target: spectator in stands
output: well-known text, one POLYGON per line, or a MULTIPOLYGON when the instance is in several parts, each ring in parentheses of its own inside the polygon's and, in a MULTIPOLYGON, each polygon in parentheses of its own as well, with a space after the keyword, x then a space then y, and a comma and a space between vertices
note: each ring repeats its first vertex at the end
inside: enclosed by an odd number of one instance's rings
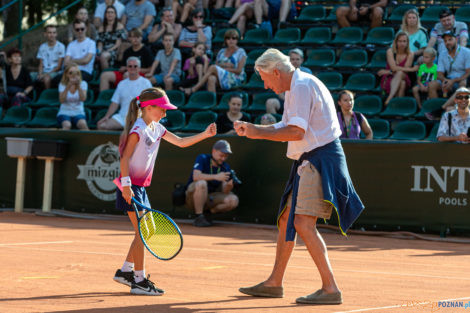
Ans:
POLYGON ((33 83, 29 72, 26 67, 22 65, 22 54, 20 50, 16 48, 12 48, 7 53, 7 58, 9 63, 10 64, 1 69, 5 71, 7 91, 6 89, 6 95, 0 97, 0 107, 5 108, 12 106, 20 106, 31 101, 31 97, 30 96, 33 89, 33 83))
POLYGON ((266 113, 262 115, 260 121, 260 125, 271 125, 276 123, 276 118, 270 113, 266 113))
POLYGON ((438 97, 438 91, 441 90, 444 98, 446 97, 459 87, 466 87, 467 79, 470 74, 470 49, 469 49, 458 44, 455 32, 449 31, 442 35, 442 39, 444 40, 445 48, 442 52, 439 53, 437 69, 437 76, 438 80, 429 83, 429 97, 434 98, 438 97))
MULTIPOLYGON (((84 7, 80 7, 75 16, 75 21, 80 21, 84 23, 86 27, 86 31, 85 35, 95 41, 96 41, 97 37, 97 32, 96 27, 92 24, 88 18, 88 12, 86 8, 84 7)), ((77 39, 76 33, 73 24, 70 24, 67 30, 67 43, 71 43, 74 39, 77 39)))
POLYGON ((69 63, 65 70, 58 88, 59 92, 60 108, 57 117, 58 122, 64 130, 70 130, 74 126, 79 129, 84 130, 88 130, 84 108, 84 102, 87 97, 87 90, 88 86, 86 82, 82 80, 80 69, 77 64, 69 63))
POLYGON ((181 78, 181 54, 179 49, 174 47, 174 37, 172 33, 168 33, 163 35, 163 42, 164 48, 163 50, 159 50, 152 65, 150 71, 145 75, 150 80, 152 84, 160 85, 164 85, 166 90, 173 90, 173 83, 179 83, 181 78), (154 74, 159 64, 160 66, 160 74, 154 74))
MULTIPOLYGON (((131 43, 131 47, 126 50, 123 55, 123 60, 127 60, 129 57, 134 56, 140 59, 141 63, 139 66, 142 76, 149 72, 151 66, 154 58, 149 48, 148 48, 142 44, 142 31, 138 28, 134 28, 129 33, 129 39, 131 43)), ((118 71, 111 71, 103 72, 100 77, 100 91, 106 90, 111 88, 111 84, 116 86, 119 82, 128 77, 128 68, 126 64, 123 64, 118 71)))
MULTIPOLYGON (((290 59, 291 64, 297 69, 298 67, 302 71, 307 73, 312 74, 311 70, 309 68, 301 66, 304 60, 304 55, 302 50, 298 48, 290 50, 288 54, 290 59)), ((282 111, 282 106, 284 102, 285 97, 283 92, 276 97, 270 98, 266 100, 266 113, 277 113, 282 111)))
POLYGON ((165 33, 169 33, 173 34, 175 43, 177 41, 181 33, 182 29, 182 25, 178 23, 175 23, 175 19, 174 14, 171 8, 163 8, 161 15, 161 20, 160 24, 155 24, 152 29, 148 37, 148 40, 151 45, 153 50, 155 51, 163 48, 162 38, 165 33))
POLYGON ((387 106, 391 99, 397 95, 402 98, 405 94, 405 91, 411 87, 411 82, 407 73, 418 71, 418 66, 413 67, 413 62, 414 54, 410 51, 408 35, 403 32, 399 32, 395 37, 394 41, 391 48, 387 49, 386 55, 387 57, 387 64, 386 69, 382 69, 377 72, 381 79, 380 87, 389 95, 383 104, 387 106))
POLYGON ((264 0, 236 0, 235 5, 236 10, 231 18, 228 22, 230 25, 234 25, 236 22, 236 27, 240 32, 241 36, 245 34, 247 20, 252 19, 254 16, 257 27, 262 23, 263 17, 267 17, 269 8, 268 3, 264 0))
POLYGON ((349 23, 365 20, 371 20, 370 28, 382 26, 384 12, 386 5, 387 7, 388 0, 364 0, 360 1, 356 0, 349 0, 349 6, 339 6, 336 10, 337 21, 340 28, 345 27, 349 27, 352 25, 349 23))
POLYGON ((191 50, 194 45, 198 42, 204 42, 206 46, 206 53, 211 53, 212 28, 203 24, 204 16, 204 11, 201 9, 197 9, 192 12, 191 18, 192 24, 188 26, 184 27, 180 35, 179 40, 178 46, 180 47, 184 59, 191 54, 191 50))
POLYGON ((304 61, 304 55, 302 50, 298 48, 294 48, 296 49, 291 49, 288 54, 289 55, 291 64, 297 69, 298 68, 302 71, 307 73, 312 74, 312 72, 309 68, 301 66, 304 61))
POLYGON ((437 134, 438 141, 445 142, 450 142, 469 143, 470 139, 467 135, 470 126, 469 105, 470 91, 464 87, 460 87, 456 92, 455 101, 457 108, 454 110, 446 113, 442 116, 437 134))
POLYGON ((139 57, 132 56, 127 59, 127 67, 128 77, 120 82, 119 83, 111 99, 111 103, 106 114, 97 124, 97 128, 100 130, 118 130, 123 129, 124 126, 129 105, 133 98, 137 97, 144 90, 152 87, 152 86, 149 80, 139 75, 141 64, 139 57), (119 112, 115 113, 118 109, 119 107, 119 112))
POLYGON ((468 28, 466 23, 462 22, 455 21, 455 17, 453 13, 448 9, 444 9, 439 13, 440 22, 435 24, 434 28, 431 31, 430 37, 427 47, 434 47, 437 41, 438 46, 437 49, 439 55, 447 49, 444 42, 443 34, 448 32, 452 32, 455 36, 459 42, 460 46, 466 47, 468 38, 468 28))
POLYGON ((41 44, 38 51, 37 56, 39 63, 37 81, 43 83, 45 88, 47 89, 51 88, 51 80, 61 73, 63 63, 65 55, 65 46, 61 42, 57 41, 57 29, 55 25, 47 25, 44 30, 44 34, 46 38, 46 42, 41 44))
POLYGON ((234 0, 216 0, 216 4, 214 6, 215 9, 225 8, 229 8, 233 6, 234 2, 234 0))
POLYGON ((249 122, 250 120, 249 116, 243 112, 241 110, 243 103, 242 96, 237 93, 233 93, 230 97, 228 102, 229 110, 218 115, 216 122, 217 128, 217 132, 221 134, 235 134, 235 131, 233 127, 233 123, 238 120, 245 121, 249 122))
POLYGON ((432 48, 426 48, 423 53, 423 64, 420 65, 417 75, 417 85, 414 86, 412 90, 414 96, 417 102, 419 108, 421 108, 421 94, 426 94, 428 97, 429 91, 429 83, 433 81, 437 80, 437 66, 434 62, 437 55, 436 49, 432 48))
POLYGON ((242 48, 238 47, 238 32, 234 29, 228 29, 224 35, 224 42, 225 48, 222 48, 219 52, 216 59, 216 64, 209 67, 207 72, 201 80, 197 84, 190 88, 182 89, 188 95, 198 90, 207 82, 207 90, 209 91, 216 92, 217 81, 223 90, 234 88, 243 84, 246 78, 246 74, 244 69, 247 56, 245 50, 242 48))
POLYGON ((97 43, 99 60, 102 70, 110 67, 114 67, 117 60, 118 51, 123 39, 124 41, 127 37, 124 27, 118 20, 116 10, 114 6, 108 6, 106 9, 105 18, 103 23, 99 30, 97 43))
POLYGON ((186 0, 182 3, 181 4, 179 0, 173 0, 172 3, 172 9, 175 14, 176 15, 180 17, 179 21, 182 25, 188 22, 188 18, 192 16, 194 14, 194 10, 203 10, 203 1, 201 0, 186 0))
POLYGON ((82 77, 87 82, 91 81, 93 77, 93 66, 95 58, 96 52, 96 45, 95 41, 85 36, 87 27, 85 23, 79 20, 75 20, 73 24, 75 35, 77 39, 71 42, 67 47, 65 56, 66 55, 64 63, 66 67, 71 63, 78 64, 81 71, 82 77))
POLYGON ((410 9, 404 13, 400 30, 408 35, 409 39, 409 44, 411 52, 413 52, 415 57, 422 55, 424 50, 427 46, 428 41, 426 29, 421 26, 421 24, 418 12, 414 9, 410 9))
POLYGON ((278 19, 280 23, 277 25, 277 29, 280 29, 282 24, 286 22, 287 19, 294 19, 297 13, 297 10, 295 6, 294 1, 290 0, 266 0, 268 5, 268 18, 267 16, 268 21, 272 21, 278 19))
POLYGON ((118 0, 106 0, 106 1, 97 5, 95 10, 94 17, 94 24, 97 29, 99 29, 106 18, 105 14, 108 6, 113 6, 115 9, 117 18, 119 21, 122 17, 125 11, 125 6, 118 0))
POLYGON ((373 140, 373 133, 371 128, 366 118, 362 113, 353 111, 354 105, 354 94, 348 90, 344 90, 338 93, 338 104, 339 108, 337 113, 338 119, 342 133, 340 138, 345 139, 360 139, 360 135, 361 131, 365 134, 365 139, 373 140))
POLYGON ((204 42, 197 42, 192 49, 193 55, 184 62, 183 70, 186 73, 185 78, 179 85, 183 88, 189 87, 194 85, 201 81, 204 75, 208 69, 210 60, 205 53, 206 49, 204 42))
POLYGON ((231 211, 238 206, 239 200, 237 196, 232 191, 234 187, 234 183, 230 167, 226 160, 232 153, 230 145, 226 140, 219 140, 213 146, 211 154, 201 154, 197 156, 195 163, 186 187, 186 205, 189 209, 193 210, 197 216, 193 223, 196 227, 206 227, 212 225, 210 218, 205 218, 204 213, 210 216, 211 213, 219 213, 231 211))
POLYGON ((146 0, 131 0, 126 6, 124 14, 122 18, 122 22, 125 26, 126 30, 129 31, 135 28, 139 28, 142 32, 143 40, 147 40, 148 35, 152 29, 153 23, 156 13, 155 6, 150 2, 146 0))

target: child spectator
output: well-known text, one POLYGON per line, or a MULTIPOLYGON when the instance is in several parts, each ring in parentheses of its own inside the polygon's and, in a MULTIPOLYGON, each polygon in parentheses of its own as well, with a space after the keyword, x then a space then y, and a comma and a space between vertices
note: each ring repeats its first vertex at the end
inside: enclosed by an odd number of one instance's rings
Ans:
POLYGON ((241 108, 243 104, 242 96, 237 93, 233 93, 230 97, 228 103, 228 107, 229 107, 228 111, 220 114, 219 115, 216 121, 217 128, 217 132, 221 134, 236 134, 236 133, 233 127, 233 124, 236 120, 249 122, 250 120, 249 116, 242 112, 241 108))
POLYGON ((417 75, 417 85, 414 86, 412 90, 415 98, 417 102, 419 108, 421 108, 421 93, 426 93, 428 99, 428 91, 429 93, 428 84, 429 82, 437 79, 437 66, 434 62, 437 54, 436 50, 433 48, 426 48, 423 53, 423 61, 424 63, 420 65, 417 75))
POLYGON ((173 90, 173 83, 179 83, 181 75, 181 54, 178 48, 174 48, 174 36, 170 33, 166 33, 163 37, 163 44, 164 48, 163 50, 159 50, 152 65, 150 71, 145 75, 149 79, 153 85, 162 85, 164 82, 165 90, 173 90), (156 69, 159 64, 161 70, 159 74, 154 75, 156 69))
POLYGON ((48 89, 51 87, 51 80, 55 77, 60 74, 65 55, 65 46, 61 42, 57 41, 57 31, 56 26, 52 25, 47 25, 44 30, 44 35, 46 38, 47 42, 41 44, 38 51, 37 56, 38 61, 39 59, 39 66, 38 70, 37 81, 43 83, 45 88, 48 89))
POLYGON ((84 102, 87 96, 87 83, 82 80, 80 69, 77 64, 70 63, 66 69, 59 85, 59 98, 61 105, 57 117, 58 122, 64 130, 70 130, 74 124, 79 129, 84 130, 88 130, 84 108, 84 102))
POLYGON ((210 60, 205 53, 206 50, 204 42, 197 42, 192 49, 193 55, 185 61, 183 68, 186 74, 186 77, 180 84, 181 87, 189 87, 198 83, 202 78, 207 71, 209 64, 210 60))

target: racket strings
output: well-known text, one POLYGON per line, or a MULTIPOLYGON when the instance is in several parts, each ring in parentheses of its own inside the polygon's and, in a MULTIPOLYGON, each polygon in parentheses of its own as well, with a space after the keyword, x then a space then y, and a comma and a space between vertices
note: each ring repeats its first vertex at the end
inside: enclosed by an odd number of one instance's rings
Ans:
POLYGON ((147 211, 139 222, 139 226, 142 237, 146 244, 148 249, 157 256, 162 259, 169 259, 175 256, 180 251, 182 244, 182 239, 179 231, 171 221, 169 221, 167 217, 157 212, 151 211, 147 211))

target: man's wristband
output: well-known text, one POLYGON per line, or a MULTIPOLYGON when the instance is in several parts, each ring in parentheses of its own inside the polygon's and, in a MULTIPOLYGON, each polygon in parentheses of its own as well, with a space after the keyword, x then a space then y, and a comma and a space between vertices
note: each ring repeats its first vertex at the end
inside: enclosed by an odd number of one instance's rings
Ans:
POLYGON ((124 187, 131 186, 131 180, 129 176, 125 176, 127 177, 121 177, 121 185, 124 187))

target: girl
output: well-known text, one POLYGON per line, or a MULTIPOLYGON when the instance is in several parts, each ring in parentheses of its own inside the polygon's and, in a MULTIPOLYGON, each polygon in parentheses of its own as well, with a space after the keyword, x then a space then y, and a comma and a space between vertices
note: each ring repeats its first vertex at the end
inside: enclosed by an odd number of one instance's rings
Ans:
POLYGON ((205 44, 202 42, 197 42, 192 49, 193 56, 185 60, 185 62, 182 70, 186 72, 186 77, 180 84, 181 87, 188 87, 198 83, 202 78, 207 71, 209 64, 209 59, 205 53, 205 44))
POLYGON ((127 38, 123 25, 118 21, 116 9, 112 6, 108 6, 105 12, 105 16, 103 24, 99 29, 97 45, 100 64, 102 70, 110 67, 114 67, 118 52, 118 50, 122 42, 122 40, 127 38))
POLYGON ((57 117, 58 122, 62 127, 62 129, 67 130, 71 129, 73 125, 82 130, 88 130, 84 108, 84 102, 87 96, 87 84, 82 78, 80 70, 77 64, 71 62, 67 67, 62 77, 59 87, 59 98, 61 105, 57 117))
POLYGON ((373 139, 373 133, 371 128, 369 125, 367 120, 361 113, 353 111, 354 103, 354 96, 352 92, 348 90, 344 90, 339 93, 338 100, 338 118, 342 132, 340 138, 345 139, 360 139, 360 133, 362 129, 366 139, 373 139))
POLYGON ((237 93, 233 93, 230 97, 228 103, 229 110, 226 112, 219 114, 219 115, 216 121, 217 128, 219 133, 228 134, 236 134, 236 133, 233 127, 233 124, 236 120, 250 122, 249 116, 241 111, 241 108, 243 104, 242 95, 237 93))
POLYGON ((178 108, 170 103, 164 91, 159 88, 150 88, 142 91, 140 95, 131 101, 128 112, 124 129, 120 139, 120 152, 121 156, 120 165, 121 174, 120 179, 124 191, 117 190, 116 207, 126 211, 135 231, 135 235, 122 268, 117 270, 113 280, 131 287, 131 294, 152 295, 161 295, 165 292, 158 288, 145 276, 144 263, 144 247, 139 235, 137 219, 136 215, 130 204, 133 196, 140 202, 147 206, 151 206, 144 188, 150 185, 155 161, 158 151, 161 138, 180 147, 187 147, 216 134, 216 127, 215 123, 210 124, 205 131, 193 136, 181 138, 168 131, 159 122, 166 114, 167 109, 173 110, 178 108))

